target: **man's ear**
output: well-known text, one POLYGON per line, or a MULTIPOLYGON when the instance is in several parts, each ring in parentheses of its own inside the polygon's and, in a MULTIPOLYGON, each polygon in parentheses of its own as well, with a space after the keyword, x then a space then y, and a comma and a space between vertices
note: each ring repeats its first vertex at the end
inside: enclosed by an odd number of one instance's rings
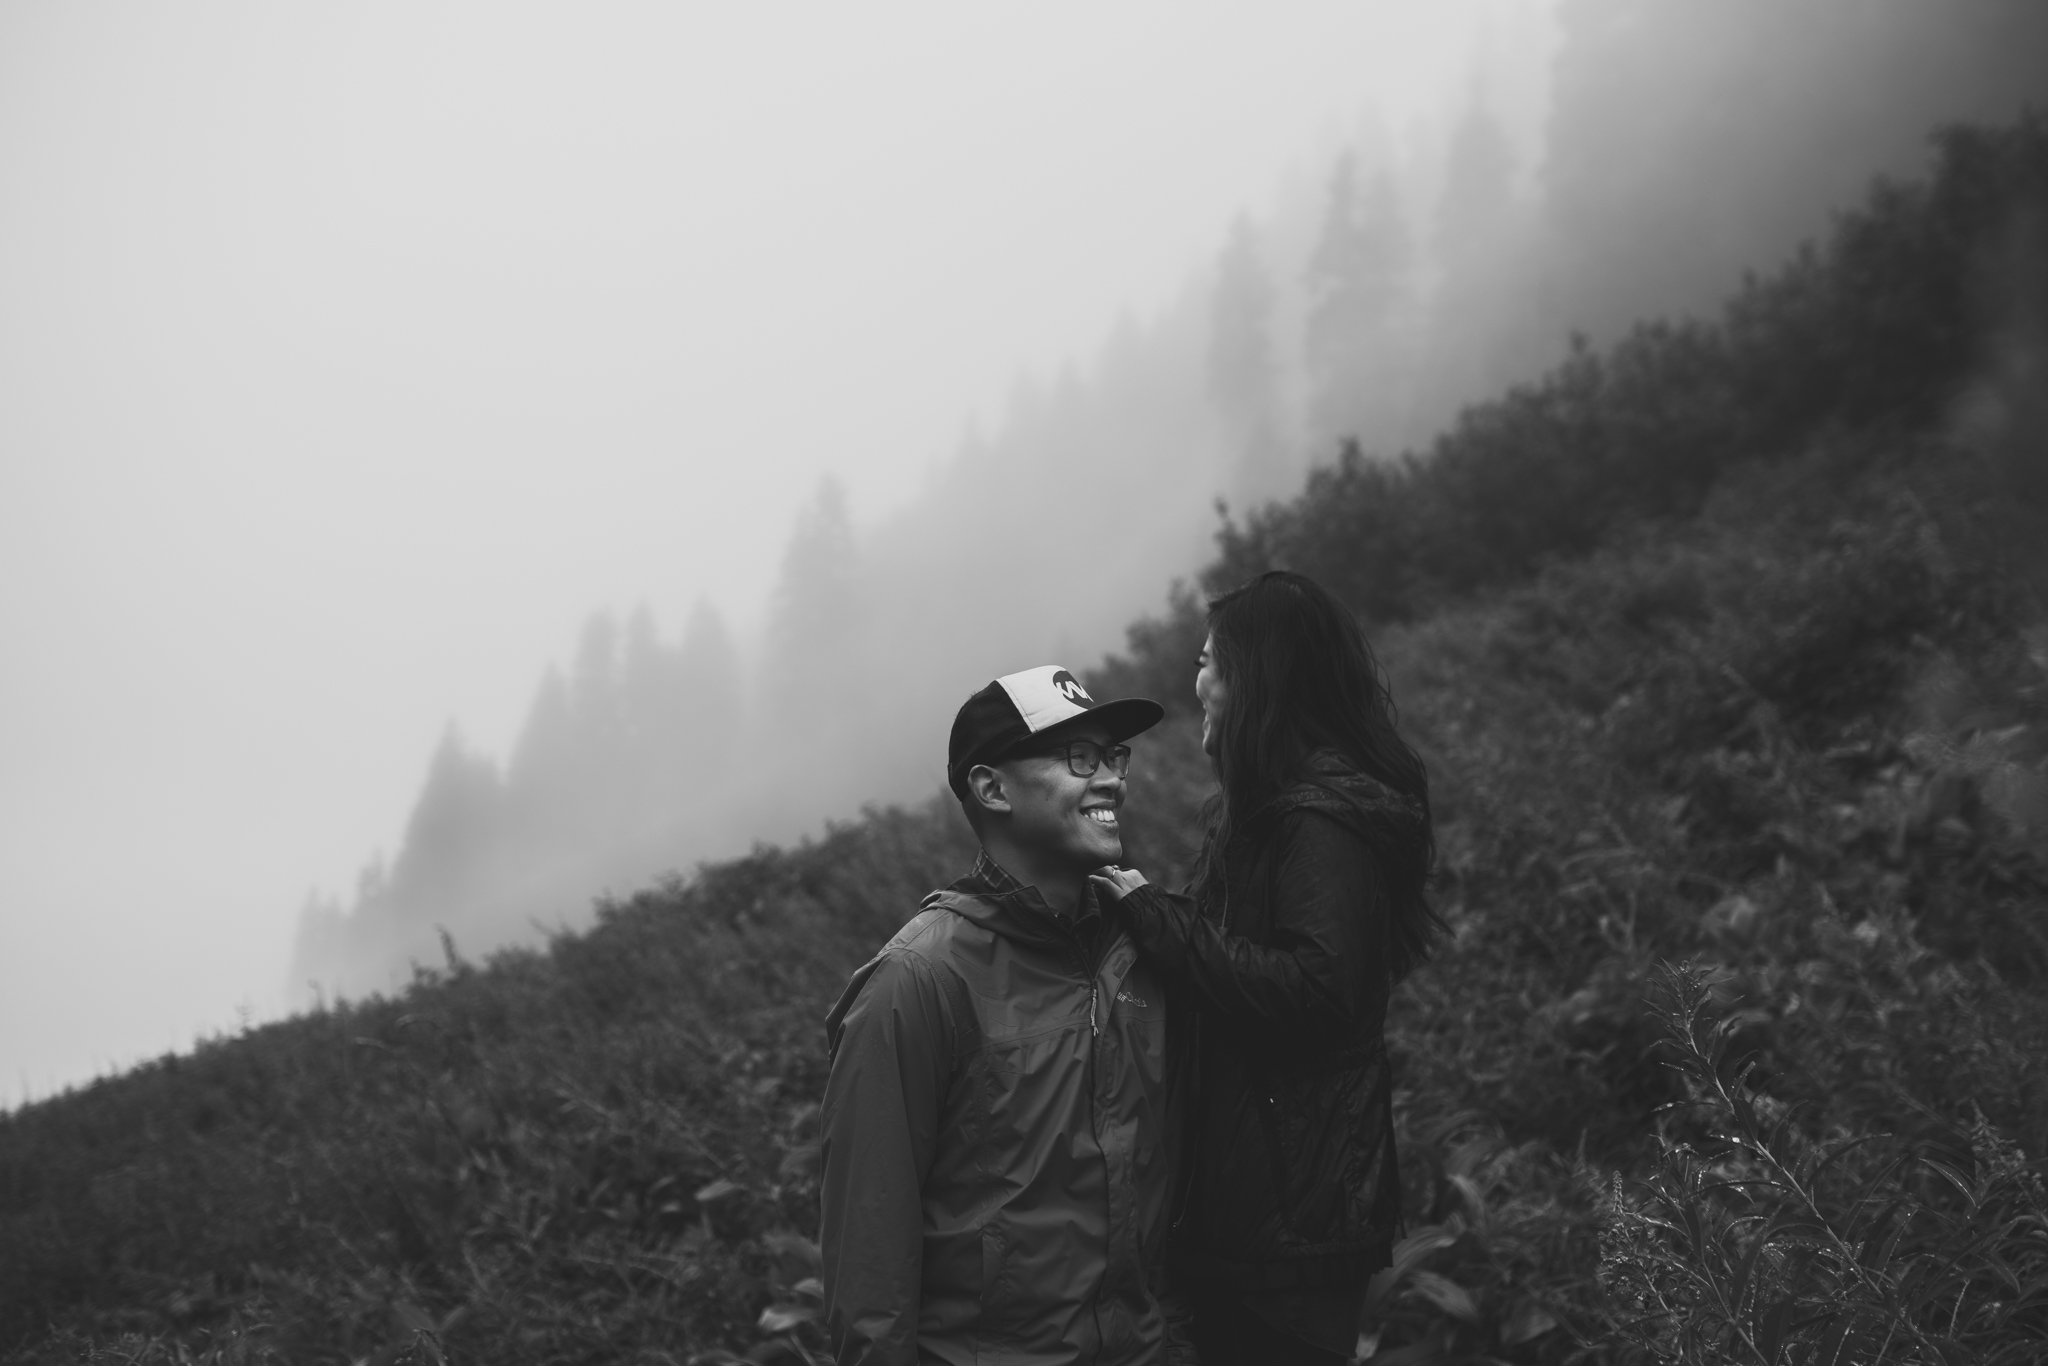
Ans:
POLYGON ((1012 807, 1005 789, 1003 776, 990 765, 976 765, 970 769, 965 780, 971 797, 985 813, 992 812, 1011 813, 1012 807))

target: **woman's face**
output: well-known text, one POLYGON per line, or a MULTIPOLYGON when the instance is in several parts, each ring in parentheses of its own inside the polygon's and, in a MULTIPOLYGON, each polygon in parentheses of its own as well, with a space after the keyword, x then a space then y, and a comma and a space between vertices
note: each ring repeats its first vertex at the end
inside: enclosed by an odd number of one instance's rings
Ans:
POLYGON ((1213 758, 1218 754, 1223 716, 1228 702, 1229 690, 1215 660, 1213 635, 1206 638, 1198 659, 1195 692, 1202 709, 1202 743, 1205 752, 1213 758))

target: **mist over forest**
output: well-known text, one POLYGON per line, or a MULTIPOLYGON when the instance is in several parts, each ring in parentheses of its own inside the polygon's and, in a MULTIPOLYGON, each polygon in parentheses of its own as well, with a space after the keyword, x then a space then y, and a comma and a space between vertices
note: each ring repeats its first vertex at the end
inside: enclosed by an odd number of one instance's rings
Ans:
POLYGON ((1465 404, 1533 378, 1563 355, 1575 333, 1604 341, 1630 323, 1702 308, 1738 284, 1746 266, 1782 259, 1880 175, 1909 175, 1924 163, 1929 129, 1956 120, 2000 120, 2047 100, 2048 9, 2027 0, 1827 0, 1670 5, 1562 0, 1554 52, 1540 47, 1541 25, 1497 33, 1435 119, 1396 128, 1365 119, 1258 212, 1246 214, 1174 302, 1152 317, 1127 319, 1086 363, 1022 385, 1008 409, 963 442, 914 499, 866 525, 851 519, 845 491, 828 481, 796 513, 764 630, 743 640, 707 602, 670 638, 648 613, 594 615, 568 662, 541 680, 518 740, 502 758, 477 752, 453 725, 434 755, 396 853, 367 867, 347 899, 316 897, 303 909, 290 977, 295 990, 356 995, 399 985, 413 962, 439 962, 443 932, 467 955, 579 924, 595 897, 854 814, 864 803, 915 800, 938 788, 945 731, 958 700, 995 674, 1053 659, 1081 669, 1121 646, 1124 627, 1202 560, 1217 529, 1217 500, 1235 512, 1281 494, 1352 441, 1371 459, 1423 450, 1465 404))

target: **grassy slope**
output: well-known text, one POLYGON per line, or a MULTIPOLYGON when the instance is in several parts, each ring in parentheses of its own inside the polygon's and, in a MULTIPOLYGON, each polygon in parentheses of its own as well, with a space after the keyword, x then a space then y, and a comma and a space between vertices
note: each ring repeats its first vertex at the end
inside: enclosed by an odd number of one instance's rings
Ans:
MULTIPOLYGON (((1653 1171, 1677 1085, 1655 1059, 1644 986, 1659 959, 1703 960, 1771 1095, 1810 1102, 1814 1132, 1943 1131, 1982 1116, 2037 1156, 2048 1146, 2048 1093, 2033 1078, 2048 1043, 2039 794, 2044 678, 2034 602, 1994 529, 2012 518, 2009 470, 1928 435, 1941 404, 1909 385, 1888 408, 1860 387, 1808 376, 1831 400, 1769 400, 1788 332, 1856 352, 1829 309, 1871 306, 1852 241, 1752 292, 1721 325, 1649 335, 1473 415, 1435 456, 1392 482, 1354 464, 1225 536, 1219 579, 1280 559, 1346 583, 1341 547, 1394 509, 1439 537, 1414 543, 1398 588, 1359 592, 1436 781, 1446 860, 1439 896, 1457 940, 1401 992, 1395 1019, 1410 1218, 1445 1235, 1388 1302, 1385 1339, 1526 1362, 1617 1356, 1597 1271, 1605 1175, 1653 1171), (1555 478, 1611 484, 1595 524, 1484 475, 1508 451, 1555 478), (1682 497, 1635 467, 1671 449, 1692 451, 1682 497), (1520 499, 1528 518, 1515 537, 1467 547, 1520 499), (1720 376, 1712 403, 1683 402, 1703 372, 1720 376), (1580 437, 1553 440, 1563 412, 1580 437)), ((426 974, 404 999, 333 1010, 252 1031, 0 1119, 0 1349, 11 1360, 294 1360, 681 1361, 752 1347, 762 1360, 805 1342, 815 1194, 810 1143, 823 1067, 819 1020, 847 973, 971 853, 958 816, 944 806, 876 812, 796 849, 767 849, 635 897, 549 949, 426 974)), ((1844 237, 1892 234, 1914 246, 1893 273, 1954 310, 1972 240, 1937 241, 1942 196, 1989 193, 1955 149, 1931 192, 1881 200, 1844 237)), ((1146 745, 1130 823, 1134 862, 1182 867, 1205 777, 1184 718, 1146 745)), ((1186 611, 1139 627, 1113 681, 1186 692, 1186 611)), ((2003 144, 2040 165, 2040 129, 2003 144)), ((1965 355, 1918 361, 1959 382, 1965 355)))

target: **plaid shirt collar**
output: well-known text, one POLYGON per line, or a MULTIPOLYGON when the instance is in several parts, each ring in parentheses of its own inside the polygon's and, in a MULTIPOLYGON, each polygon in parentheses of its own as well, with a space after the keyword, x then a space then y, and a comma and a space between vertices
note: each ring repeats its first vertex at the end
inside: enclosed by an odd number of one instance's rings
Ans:
POLYGON ((982 884, 987 892, 994 895, 1002 895, 1025 890, 1026 886, 1010 874, 983 849, 979 851, 977 859, 968 877, 982 884))
MULTIPOLYGON (((1017 879, 992 858, 986 850, 982 848, 965 882, 977 884, 976 890, 988 896, 1004 896, 1019 893, 1027 894, 1031 904, 1042 913, 1064 919, 1052 912, 1038 889, 1017 879)), ((1076 919, 1084 919, 1100 912, 1092 884, 1084 884, 1080 903, 1076 909, 1076 919)))

